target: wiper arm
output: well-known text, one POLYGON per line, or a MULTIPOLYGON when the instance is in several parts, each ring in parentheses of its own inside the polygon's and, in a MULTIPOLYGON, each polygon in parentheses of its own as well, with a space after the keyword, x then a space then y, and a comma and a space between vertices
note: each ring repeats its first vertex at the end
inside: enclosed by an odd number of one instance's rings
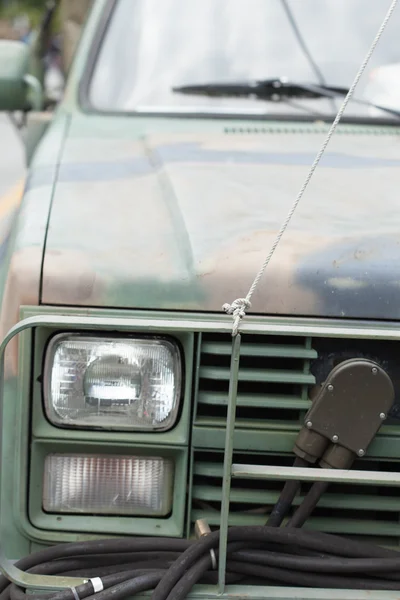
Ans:
POLYGON ((260 99, 277 101, 289 98, 317 98, 324 97, 325 93, 339 95, 346 95, 349 89, 330 86, 320 85, 311 85, 288 81, 284 78, 274 78, 272 79, 225 83, 212 83, 188 85, 173 88, 174 92, 193 95, 201 95, 221 97, 249 97, 253 96, 260 99))
MULTIPOLYGON (((202 95, 212 97, 243 97, 260 99, 260 100, 277 102, 295 98, 302 99, 334 98, 340 96, 346 96, 349 90, 348 88, 342 87, 295 82, 287 80, 286 78, 273 78, 271 79, 226 83, 222 82, 201 84, 185 85, 172 88, 173 92, 190 95, 202 95)), ((400 118, 400 111, 381 106, 369 101, 358 99, 353 97, 352 101, 360 104, 378 109, 400 118)))

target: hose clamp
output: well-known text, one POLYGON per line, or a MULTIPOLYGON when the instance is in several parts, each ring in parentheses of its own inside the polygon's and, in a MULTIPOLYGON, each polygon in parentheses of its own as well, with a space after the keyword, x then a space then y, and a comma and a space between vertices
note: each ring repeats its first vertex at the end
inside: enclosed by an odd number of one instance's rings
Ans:
MULTIPOLYGON (((195 522, 195 533, 196 539, 199 539, 210 534, 211 530, 206 520, 204 519, 200 519, 195 522)), ((214 549, 210 549, 211 562, 213 570, 217 570, 218 567, 216 555, 214 549)))
POLYGON ((75 587, 72 587, 70 588, 72 593, 74 597, 74 600, 80 600, 80 598, 75 587))

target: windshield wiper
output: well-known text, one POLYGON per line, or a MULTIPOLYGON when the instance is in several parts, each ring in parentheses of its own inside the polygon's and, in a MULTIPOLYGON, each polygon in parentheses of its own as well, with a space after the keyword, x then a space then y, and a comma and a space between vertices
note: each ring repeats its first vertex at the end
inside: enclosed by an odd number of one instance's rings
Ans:
MULTIPOLYGON (((341 96, 346 96, 349 90, 349 88, 316 84, 295 82, 282 78, 274 78, 270 79, 227 83, 212 83, 185 85, 171 88, 173 92, 190 95, 200 95, 212 97, 241 97, 254 98, 266 101, 276 102, 285 101, 288 99, 306 99, 333 98, 341 96)), ((353 97, 350 101, 360 104, 378 109, 400 118, 400 111, 379 105, 367 100, 363 100, 353 97)))

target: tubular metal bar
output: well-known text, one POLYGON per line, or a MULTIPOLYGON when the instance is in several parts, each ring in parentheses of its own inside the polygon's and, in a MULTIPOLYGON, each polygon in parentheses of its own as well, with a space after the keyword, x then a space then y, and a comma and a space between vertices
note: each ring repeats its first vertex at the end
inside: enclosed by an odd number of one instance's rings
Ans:
MULTIPOLYGON (((75 309, 68 309, 68 315, 56 308, 34 307, 24 307, 25 314, 30 314, 34 311, 41 312, 23 319, 9 331, 11 337, 25 329, 37 327, 54 327, 91 330, 96 329, 125 331, 142 330, 149 332, 167 330, 194 332, 217 332, 232 334, 232 316, 221 316, 197 314, 183 317, 170 312, 152 314, 144 311, 134 311, 130 317, 99 316, 99 312, 94 309, 88 309, 86 314, 82 315, 75 309)), ((400 329, 397 322, 388 322, 384 324, 380 322, 331 320, 332 322, 320 319, 269 317, 253 317, 249 315, 241 324, 240 328, 241 334, 264 334, 288 336, 298 336, 367 339, 400 340, 400 329)))
POLYGON ((396 486, 400 486, 400 473, 367 471, 313 468, 289 467, 254 465, 242 465, 236 464, 232 466, 232 477, 239 477, 245 479, 286 480, 297 480, 313 482, 318 481, 323 481, 335 483, 355 483, 369 485, 396 486))
POLYGON ((237 334, 233 339, 230 372, 227 419, 225 443, 225 449, 223 473, 222 499, 220 529, 219 552, 218 575, 218 580, 219 594, 223 594, 225 590, 225 578, 229 512, 232 464, 234 442, 233 444, 236 412, 237 393, 239 370, 240 355, 241 335, 237 334))
POLYGON ((27 589, 31 589, 62 590, 66 588, 76 587, 83 584, 87 583, 88 579, 72 577, 54 576, 34 574, 25 572, 19 569, 10 561, 5 556, 3 549, 0 544, 0 570, 9 581, 20 587, 27 589))
MULTIPOLYGON (((44 589, 61 590, 66 588, 75 587, 87 582, 89 579, 72 577, 54 576, 50 576, 27 573, 17 568, 11 561, 7 559, 5 552, 0 543, 0 570, 8 580, 25 589, 44 589)), ((3 422, 4 375, 5 351, 10 341, 21 332, 47 322, 57 320, 57 319, 47 317, 31 317, 17 323, 7 334, 0 345, 0 422, 3 422)), ((58 319, 61 322, 69 319, 63 318, 58 319)))

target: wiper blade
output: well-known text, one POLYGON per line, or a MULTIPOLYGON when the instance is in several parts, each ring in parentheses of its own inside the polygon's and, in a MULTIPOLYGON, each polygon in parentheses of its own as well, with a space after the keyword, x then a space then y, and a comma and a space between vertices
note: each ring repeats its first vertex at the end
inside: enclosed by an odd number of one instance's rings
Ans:
POLYGON ((316 86, 289 81, 284 78, 274 78, 272 79, 227 83, 226 82, 186 85, 173 88, 173 91, 178 93, 222 97, 245 97, 254 96, 261 99, 278 101, 287 98, 317 98, 325 96, 325 92, 337 95, 346 95, 349 89, 345 88, 321 85, 316 86))
MULTIPOLYGON (((185 85, 172 88, 173 92, 190 95, 202 95, 212 97, 241 97, 254 98, 266 101, 280 102, 289 99, 307 99, 334 98, 340 96, 346 96, 349 90, 348 88, 342 87, 296 82, 290 81, 285 78, 274 78, 270 79, 227 83, 223 82, 185 85)), ((400 111, 381 106, 369 101, 358 99, 353 97, 352 101, 366 106, 373 107, 391 114, 396 117, 400 117, 400 111)))

